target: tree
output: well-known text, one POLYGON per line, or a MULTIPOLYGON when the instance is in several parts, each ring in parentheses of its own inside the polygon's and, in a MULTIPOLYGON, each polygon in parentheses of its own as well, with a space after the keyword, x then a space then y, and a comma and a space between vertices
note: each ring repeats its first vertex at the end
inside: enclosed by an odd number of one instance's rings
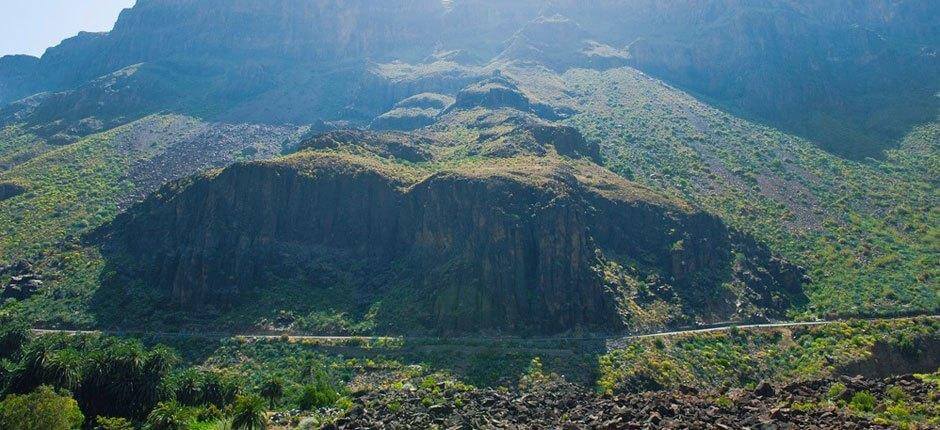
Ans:
POLYGON ((165 402, 157 405, 148 415, 146 423, 149 430, 188 430, 188 420, 180 406, 175 402, 165 402))
POLYGON ((262 385, 260 392, 263 397, 269 401, 269 408, 274 409, 278 401, 283 397, 284 385, 283 381, 279 378, 271 378, 262 385))
POLYGON ((0 429, 9 430, 32 430, 36 429, 51 430, 68 430, 79 429, 84 421, 84 417, 75 400, 70 397, 56 393, 51 387, 41 386, 30 394, 22 395, 8 395, 0 404, 0 429))
POLYGON ((207 372, 204 376, 202 389, 205 403, 215 405, 218 409, 223 409, 233 403, 238 395, 240 390, 238 382, 233 377, 216 372, 207 372))
POLYGON ((194 369, 188 369, 178 376, 176 383, 176 400, 182 404, 188 406, 197 406, 204 403, 204 379, 200 373, 194 369))
POLYGON ((315 383, 304 386, 298 404, 301 410, 312 410, 316 408, 333 405, 340 397, 339 393, 332 385, 324 372, 320 371, 316 373, 315 383))
POLYGON ((253 394, 248 396, 241 396, 236 399, 234 410, 232 417, 232 430, 267 430, 267 422, 264 399, 253 394))
POLYGON ((107 347, 93 352, 88 366, 76 393, 83 410, 93 416, 103 416, 122 417, 143 420, 159 401, 167 398, 165 380, 176 360, 176 356, 168 349, 160 347, 147 351, 139 341, 117 341, 107 347))
POLYGON ((81 380, 82 371, 84 364, 82 356, 77 350, 69 348, 51 353, 44 363, 42 372, 43 382, 52 384, 56 387, 72 391, 77 387, 81 380))
POLYGON ((0 358, 13 360, 21 351, 24 345, 26 345, 30 338, 29 327, 25 322, 20 321, 7 323, 0 321, 0 358))

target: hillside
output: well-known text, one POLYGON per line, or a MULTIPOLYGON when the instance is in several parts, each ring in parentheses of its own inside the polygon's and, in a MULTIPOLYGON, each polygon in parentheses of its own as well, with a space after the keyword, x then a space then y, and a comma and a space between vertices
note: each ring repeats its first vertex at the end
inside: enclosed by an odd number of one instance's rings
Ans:
POLYGON ((329 0, 258 2, 248 1, 143 0, 123 12, 110 33, 82 33, 49 50, 40 58, 16 56, 0 58, 0 100, 0 124, 26 123, 50 137, 59 134, 69 140, 167 109, 214 120, 284 124, 341 121, 365 126, 405 97, 424 92, 454 92, 493 63, 520 61, 546 65, 560 72, 577 67, 604 68, 629 65, 694 94, 730 112, 808 138, 827 150, 850 158, 881 157, 884 149, 892 149, 914 127, 935 120, 938 103, 937 49, 940 37, 935 29, 936 5, 928 0, 812 1, 769 0, 751 1, 727 0, 657 2, 650 0, 604 0, 585 8, 582 2, 563 0, 496 1, 492 0, 356 2, 329 0), (395 79, 387 70, 404 68, 413 72, 410 80, 395 79), (246 21, 243 31, 226 24, 246 21))
MULTIPOLYGON (((718 219, 628 182, 584 159, 567 161, 557 155, 563 148, 536 138, 541 156, 493 151, 497 155, 474 160, 430 158, 407 164, 373 155, 344 155, 343 150, 308 150, 280 159, 235 167, 171 185, 116 219, 100 241, 119 278, 107 282, 155 289, 183 308, 272 304, 277 295, 296 294, 302 303, 279 311, 332 311, 373 317, 381 332, 408 330, 411 326, 443 333, 489 331, 555 333, 576 330, 610 332, 667 325, 780 316, 802 294, 800 270, 772 257, 769 252, 748 238, 728 230, 718 219)), ((344 150, 359 152, 377 147, 391 155, 416 146, 428 154, 451 148, 429 139, 359 135, 344 150)), ((536 136, 558 135, 560 131, 540 131, 536 136)), ((327 134, 317 140, 336 141, 327 134)), ((316 142, 304 146, 325 147, 316 142)))
POLYGON ((107 33, 79 33, 38 56, 0 56, 0 429, 183 430, 389 428, 789 428, 922 429, 940 427, 940 63, 940 2, 917 0, 135 0, 107 33))
MULTIPOLYGON (((688 299, 666 293, 662 306, 654 294, 631 315, 633 328, 730 318, 845 315, 871 315, 926 311, 937 309, 936 267, 930 263, 937 254, 936 233, 936 126, 922 127, 908 137, 903 149, 889 153, 888 161, 863 163, 842 160, 816 148, 808 142, 725 114, 637 71, 623 68, 604 72, 577 70, 559 74, 537 68, 515 66, 505 69, 504 78, 488 78, 453 94, 457 108, 435 118, 418 143, 372 141, 368 134, 331 134, 329 138, 308 140, 306 151, 339 151, 386 162, 411 185, 439 170, 460 166, 469 173, 507 157, 518 157, 520 168, 535 163, 515 176, 541 184, 537 160, 551 154, 586 158, 582 165, 600 162, 618 174, 672 200, 685 201, 719 216, 723 225, 751 237, 770 251, 806 268, 810 281, 802 287, 809 300, 748 299, 738 312, 717 304, 690 310, 688 299), (557 118, 576 113, 564 122, 583 132, 587 141, 545 134, 543 130, 564 130, 535 115, 557 118), (531 118, 522 122, 543 125, 519 129, 519 118, 531 118)), ((0 178, 27 190, 0 203, 7 230, 2 247, 6 260, 35 259, 51 285, 23 303, 30 318, 51 325, 146 324, 171 327, 239 318, 246 327, 275 319, 280 311, 298 310, 297 315, 336 318, 363 331, 375 329, 372 304, 380 298, 352 295, 321 308, 316 300, 294 300, 299 291, 289 275, 272 282, 283 289, 263 293, 272 305, 198 316, 185 308, 157 311, 144 304, 160 302, 160 295, 116 295, 99 285, 125 269, 81 238, 168 181, 243 159, 268 157, 296 148, 304 129, 213 124, 183 117, 152 117, 59 148, 15 127, 8 127, 5 154, 22 159, 0 178), (62 172, 55 182, 49 171, 62 172)), ((368 285, 366 274, 359 269, 352 275, 330 271, 313 282, 368 285)), ((403 284, 403 273, 391 273, 389 278, 403 284)), ((176 245, 152 245, 171 252, 176 245)), ((171 291, 172 281, 157 283, 171 291)), ((428 326, 409 322, 411 328, 428 326)))

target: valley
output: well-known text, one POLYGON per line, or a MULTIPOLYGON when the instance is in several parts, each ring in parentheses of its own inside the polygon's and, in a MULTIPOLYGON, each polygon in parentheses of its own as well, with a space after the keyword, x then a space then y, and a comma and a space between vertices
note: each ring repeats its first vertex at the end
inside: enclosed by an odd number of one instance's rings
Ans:
POLYGON ((37 56, 0 56, 0 396, 0 416, 31 402, 53 402, 83 418, 62 429, 557 428, 929 428, 940 424, 937 341, 940 337, 940 138, 937 7, 928 1, 703 1, 601 0, 590 5, 566 0, 342 1, 333 0, 137 0, 107 33, 81 33, 37 56))

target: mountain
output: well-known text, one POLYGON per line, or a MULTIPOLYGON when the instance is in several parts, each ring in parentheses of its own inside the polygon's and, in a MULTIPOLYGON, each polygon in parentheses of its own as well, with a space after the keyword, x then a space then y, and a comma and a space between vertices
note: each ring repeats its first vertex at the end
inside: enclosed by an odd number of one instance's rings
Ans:
POLYGON ((56 93, 34 114, 17 106, 0 113, 2 123, 48 124, 50 117, 43 111, 71 112, 56 120, 113 123, 115 104, 128 103, 130 119, 166 110, 232 121, 292 122, 345 121, 366 125, 403 98, 384 97, 390 93, 413 95, 416 84, 427 92, 452 92, 458 88, 446 82, 450 76, 474 74, 473 69, 491 62, 532 62, 554 68, 632 66, 703 97, 727 110, 812 139, 828 150, 850 158, 877 157, 917 125, 935 120, 938 103, 937 49, 940 38, 931 18, 937 16, 936 5, 928 0, 813 1, 765 0, 757 1, 722 0, 698 1, 604 0, 591 3, 556 0, 529 0, 516 2, 409 0, 386 2, 320 0, 260 2, 246 1, 142 0, 122 13, 111 33, 82 33, 47 51, 41 58, 17 56, 0 59, 0 103, 9 103, 40 92, 56 93), (405 89, 381 69, 392 63, 409 66, 422 77, 405 89), (90 83, 131 67, 138 72, 124 89, 90 83))
POLYGON ((19 302, 23 316, 44 325, 163 327, 257 327, 282 312, 348 318, 373 331, 546 333, 632 330, 705 322, 917 313, 937 310, 937 151, 935 33, 927 18, 937 7, 916 1, 813 2, 659 1, 600 0, 590 7, 572 1, 364 1, 306 0, 299 2, 144 0, 121 14, 113 32, 78 35, 40 57, 4 57, 0 62, 0 185, 0 263, 30 260, 47 285, 19 302), (326 218, 349 223, 341 235, 329 235, 326 218), (546 255, 566 266, 562 271, 534 256, 546 255), (570 240, 538 241, 577 230, 570 240), (294 192, 317 198, 303 203, 290 199, 294 192), (433 240, 467 245, 434 249, 433 240))
POLYGON ((326 134, 302 146, 310 148, 280 159, 242 165, 170 185, 115 220, 102 242, 117 246, 104 252, 119 257, 114 269, 127 275, 111 281, 123 285, 142 284, 163 292, 170 301, 187 308, 237 304, 274 284, 283 295, 292 283, 300 286, 305 297, 331 296, 326 302, 336 308, 348 299, 354 316, 377 310, 377 320, 382 330, 408 331, 407 321, 426 330, 453 333, 488 331, 549 334, 578 330, 617 332, 628 326, 724 321, 777 315, 791 306, 789 296, 801 296, 802 270, 773 257, 767 249, 727 227, 717 218, 629 182, 584 159, 564 159, 560 153, 576 156, 593 152, 575 132, 571 142, 563 129, 525 126, 512 132, 515 144, 531 133, 533 145, 492 150, 504 136, 482 143, 490 155, 476 161, 444 160, 434 155, 453 148, 429 138, 401 135, 326 134))

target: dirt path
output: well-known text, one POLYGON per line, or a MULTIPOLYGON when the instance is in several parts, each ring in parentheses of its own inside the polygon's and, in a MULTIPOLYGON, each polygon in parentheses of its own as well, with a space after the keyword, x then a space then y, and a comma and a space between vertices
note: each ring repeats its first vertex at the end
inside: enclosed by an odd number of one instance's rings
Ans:
MULTIPOLYGON (((294 342, 321 342, 325 344, 339 344, 353 346, 357 343, 406 342, 430 343, 519 342, 586 341, 606 342, 607 349, 615 349, 633 340, 649 338, 666 337, 726 331, 733 328, 747 330, 819 326, 853 321, 853 319, 839 319, 839 320, 745 324, 726 323, 708 327, 611 337, 566 337, 532 338, 467 337, 449 338, 378 336, 330 336, 271 334, 243 334, 216 332, 162 332, 107 330, 72 330, 50 329, 31 329, 37 335, 63 334, 70 335, 146 336, 172 338, 195 338, 218 339, 231 338, 247 340, 286 340, 294 342)), ((864 320, 878 320, 893 321, 920 318, 940 319, 940 315, 925 315, 890 318, 868 318, 864 320)))

